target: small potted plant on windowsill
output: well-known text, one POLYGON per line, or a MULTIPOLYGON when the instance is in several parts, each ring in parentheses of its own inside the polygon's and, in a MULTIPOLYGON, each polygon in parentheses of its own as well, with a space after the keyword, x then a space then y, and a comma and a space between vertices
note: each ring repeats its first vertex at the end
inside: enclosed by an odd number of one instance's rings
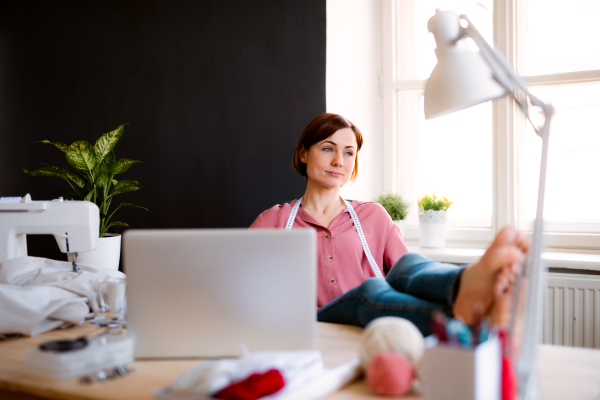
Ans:
POLYGON ((382 194, 375 199, 374 201, 382 205, 386 210, 396 225, 399 227, 402 237, 404 237, 405 219, 408 211, 409 205, 400 195, 393 193, 388 193, 386 194, 382 194))
POLYGON ((69 145, 56 141, 43 140, 38 142, 53 145, 65 154, 67 161, 76 171, 71 171, 47 164, 42 164, 42 167, 35 170, 24 170, 24 172, 32 176, 57 177, 64 179, 69 183, 70 189, 66 190, 65 194, 74 199, 94 202, 100 210, 100 225, 98 245, 97 250, 78 254, 77 262, 88 264, 93 266, 118 270, 120 256, 121 240, 120 234, 107 233, 112 226, 130 226, 125 223, 111 220, 116 211, 123 207, 137 207, 148 211, 146 208, 129 203, 120 203, 114 210, 110 210, 111 203, 115 195, 140 189, 140 183, 134 180, 126 179, 117 181, 114 176, 125 172, 133 165, 141 161, 122 158, 117 160, 115 155, 114 148, 123 134, 124 124, 112 131, 104 134, 93 145, 86 141, 77 141, 69 145))
POLYGON ((437 197, 436 192, 432 195, 423 195, 418 202, 419 210, 420 242, 421 247, 441 248, 445 247, 447 213, 449 207, 454 203, 445 197, 437 197))

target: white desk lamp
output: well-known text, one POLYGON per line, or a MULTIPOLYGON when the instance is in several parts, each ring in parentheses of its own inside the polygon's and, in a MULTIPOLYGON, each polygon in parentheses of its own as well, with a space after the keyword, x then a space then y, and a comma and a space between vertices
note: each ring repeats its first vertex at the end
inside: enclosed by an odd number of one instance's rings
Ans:
POLYGON ((542 140, 542 151, 537 208, 533 240, 527 264, 518 280, 513 307, 511 326, 512 331, 517 313, 518 296, 524 284, 528 281, 527 295, 523 317, 523 333, 521 353, 516 366, 520 396, 528 398, 536 397, 537 388, 535 376, 531 375, 536 346, 539 340, 541 327, 539 314, 542 304, 542 282, 545 277, 542 273, 541 254, 543 238, 543 211, 548 149, 549 129, 554 110, 552 105, 544 103, 530 93, 500 52, 492 48, 465 15, 459 15, 452 11, 437 11, 428 23, 428 30, 433 33, 437 46, 435 50, 438 62, 426 84, 424 104, 425 118, 429 119, 448 114, 494 99, 508 95, 512 97, 532 124, 536 133, 542 140), (528 101, 533 106, 540 107, 544 115, 544 123, 541 128, 535 125, 530 118, 528 101), (470 50, 464 40, 467 36, 471 38, 480 49, 476 52, 470 50))

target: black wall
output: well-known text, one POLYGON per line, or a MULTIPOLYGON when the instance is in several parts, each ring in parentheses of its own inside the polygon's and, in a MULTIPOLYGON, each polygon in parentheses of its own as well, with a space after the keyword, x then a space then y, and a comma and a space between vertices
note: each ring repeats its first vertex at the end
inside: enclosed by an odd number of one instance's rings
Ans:
MULTIPOLYGON (((14 1, 0 2, 0 196, 15 196, 30 193, 34 200, 52 199, 67 184, 58 178, 34 178, 23 173, 22 169, 35 169, 43 162, 69 168, 59 150, 33 141, 47 139, 70 143, 78 139, 93 142, 102 134, 126 122, 125 134, 115 149, 116 156, 142 160, 119 178, 138 180, 146 189, 114 198, 148 207, 149 213, 134 208, 121 210, 116 219, 137 228, 247 227, 260 212, 274 204, 302 196, 305 183, 290 167, 294 146, 305 125, 316 115, 325 111, 325 0, 279 1, 216 0, 94 1, 14 1)), ((29 253, 43 256, 57 245, 29 240, 29 253)))

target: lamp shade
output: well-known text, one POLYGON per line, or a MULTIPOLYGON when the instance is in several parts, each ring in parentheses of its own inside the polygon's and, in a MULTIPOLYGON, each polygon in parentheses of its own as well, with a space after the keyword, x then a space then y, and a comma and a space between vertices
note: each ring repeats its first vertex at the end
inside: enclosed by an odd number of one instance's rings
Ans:
POLYGON ((435 51, 438 62, 426 84, 424 99, 425 118, 430 119, 448 114, 494 99, 502 97, 508 92, 493 78, 492 71, 479 52, 470 50, 463 39, 459 40, 460 34, 460 17, 454 11, 444 11, 436 10, 435 15, 428 21, 428 30, 433 33, 437 46, 435 51))

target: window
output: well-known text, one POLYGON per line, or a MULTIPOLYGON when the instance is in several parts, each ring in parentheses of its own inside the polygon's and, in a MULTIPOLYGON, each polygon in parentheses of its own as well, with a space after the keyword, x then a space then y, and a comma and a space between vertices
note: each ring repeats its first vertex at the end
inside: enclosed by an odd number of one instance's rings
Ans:
MULTIPOLYGON (((600 48, 591 44, 592 38, 600 37, 600 26, 597 22, 600 15, 600 2, 577 0, 566 3, 557 1, 529 0, 519 3, 517 19, 522 34, 517 37, 521 46, 518 52, 519 64, 534 95, 553 104, 557 111, 551 127, 545 209, 546 229, 552 233, 547 240, 549 245, 575 247, 599 247, 595 234, 600 232, 600 209, 586 205, 594 202, 600 193, 600 182, 594 182, 594 176, 600 169, 600 132, 595 116, 600 113, 600 48)), ((527 134, 520 137, 522 167, 518 169, 525 178, 519 187, 521 213, 518 226, 527 230, 534 216, 535 200, 537 193, 536 176, 539 172, 539 145, 531 128, 527 125, 527 134)))
POLYGON ((572 1, 522 0, 471 1, 451 0, 383 0, 382 5, 382 67, 384 166, 383 186, 385 191, 395 191, 407 197, 413 205, 407 221, 406 239, 418 239, 417 199, 419 195, 436 191, 455 201, 449 212, 448 240, 450 245, 486 245, 500 226, 513 223, 523 230, 531 230, 535 216, 541 144, 521 112, 508 97, 425 122, 423 110, 423 93, 427 79, 436 63, 433 38, 427 29, 427 22, 438 7, 467 15, 488 41, 496 45, 524 78, 533 94, 553 104, 557 112, 552 122, 545 201, 546 243, 554 247, 591 248, 600 246, 600 211, 584 205, 600 199, 600 179, 595 177, 600 169, 600 130, 594 122, 594 116, 600 114, 600 47, 591 45, 591 38, 600 37, 600 3, 583 0, 572 1))

